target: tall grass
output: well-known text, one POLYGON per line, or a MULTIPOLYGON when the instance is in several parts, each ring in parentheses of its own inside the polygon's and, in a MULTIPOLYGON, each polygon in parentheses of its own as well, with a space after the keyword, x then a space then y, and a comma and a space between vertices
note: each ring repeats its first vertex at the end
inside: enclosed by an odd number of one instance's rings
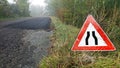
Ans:
POLYGON ((40 68, 120 68, 120 53, 119 51, 115 52, 82 52, 78 51, 80 52, 75 52, 71 51, 71 48, 74 42, 74 40, 75 40, 80 29, 74 27, 70 25, 66 25, 64 24, 58 19, 54 17, 52 17, 52 21, 55 27, 53 37, 52 35, 51 39, 53 43, 52 47, 50 49, 50 55, 46 57, 40 62, 39 67, 40 68))

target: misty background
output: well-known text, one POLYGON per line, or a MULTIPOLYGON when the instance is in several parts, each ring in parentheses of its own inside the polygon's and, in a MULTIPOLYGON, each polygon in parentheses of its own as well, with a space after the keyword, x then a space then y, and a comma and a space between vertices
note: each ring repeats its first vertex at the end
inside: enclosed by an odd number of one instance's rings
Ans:
MULTIPOLYGON (((46 5, 45 0, 27 0, 28 5, 29 3, 29 8, 30 16, 35 17, 45 16, 48 15, 46 8, 47 4, 46 5)), ((18 0, 6 0, 11 4, 16 4, 16 2, 14 2, 18 0)))

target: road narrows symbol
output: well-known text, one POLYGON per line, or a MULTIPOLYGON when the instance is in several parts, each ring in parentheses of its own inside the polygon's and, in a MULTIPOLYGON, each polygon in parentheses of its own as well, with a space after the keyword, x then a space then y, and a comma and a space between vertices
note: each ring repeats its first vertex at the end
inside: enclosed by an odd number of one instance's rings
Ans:
MULTIPOLYGON (((92 31, 92 37, 93 37, 95 41, 95 45, 98 45, 98 40, 95 34, 95 31, 92 31)), ((87 35, 85 41, 86 45, 89 45, 89 41, 88 43, 90 35, 90 31, 87 31, 87 35)))
POLYGON ((86 51, 84 50, 89 51, 112 51, 116 50, 116 49, 108 37, 100 26, 95 20, 92 16, 93 15, 88 15, 88 16, 83 25, 78 35, 78 36, 75 41, 71 50, 74 51, 86 51))

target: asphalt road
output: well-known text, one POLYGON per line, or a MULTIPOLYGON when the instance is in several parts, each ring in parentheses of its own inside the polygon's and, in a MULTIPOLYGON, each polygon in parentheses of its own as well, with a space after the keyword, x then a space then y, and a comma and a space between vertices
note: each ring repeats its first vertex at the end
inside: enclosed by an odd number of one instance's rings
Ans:
POLYGON ((52 30, 51 32, 50 27, 51 19, 48 17, 38 17, 40 18, 35 18, 23 19, 15 21, 7 22, 0 22, 0 68, 37 68, 37 66, 42 58, 47 55, 48 51, 48 49, 50 46, 50 40, 49 38, 51 34, 52 36, 52 30))

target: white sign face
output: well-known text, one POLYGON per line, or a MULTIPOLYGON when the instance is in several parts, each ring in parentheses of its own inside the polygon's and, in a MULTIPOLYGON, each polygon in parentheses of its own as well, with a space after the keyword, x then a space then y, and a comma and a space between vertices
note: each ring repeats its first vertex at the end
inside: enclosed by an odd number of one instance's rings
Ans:
POLYGON ((90 23, 87 29, 86 30, 86 31, 83 36, 78 46, 107 46, 107 45, 100 35, 92 24, 90 23))
POLYGON ((83 25, 78 35, 78 36, 75 41, 72 48, 70 49, 73 51, 112 51, 116 50, 116 49, 112 43, 103 30, 95 20, 92 16, 93 15, 88 15, 88 16, 83 25))

